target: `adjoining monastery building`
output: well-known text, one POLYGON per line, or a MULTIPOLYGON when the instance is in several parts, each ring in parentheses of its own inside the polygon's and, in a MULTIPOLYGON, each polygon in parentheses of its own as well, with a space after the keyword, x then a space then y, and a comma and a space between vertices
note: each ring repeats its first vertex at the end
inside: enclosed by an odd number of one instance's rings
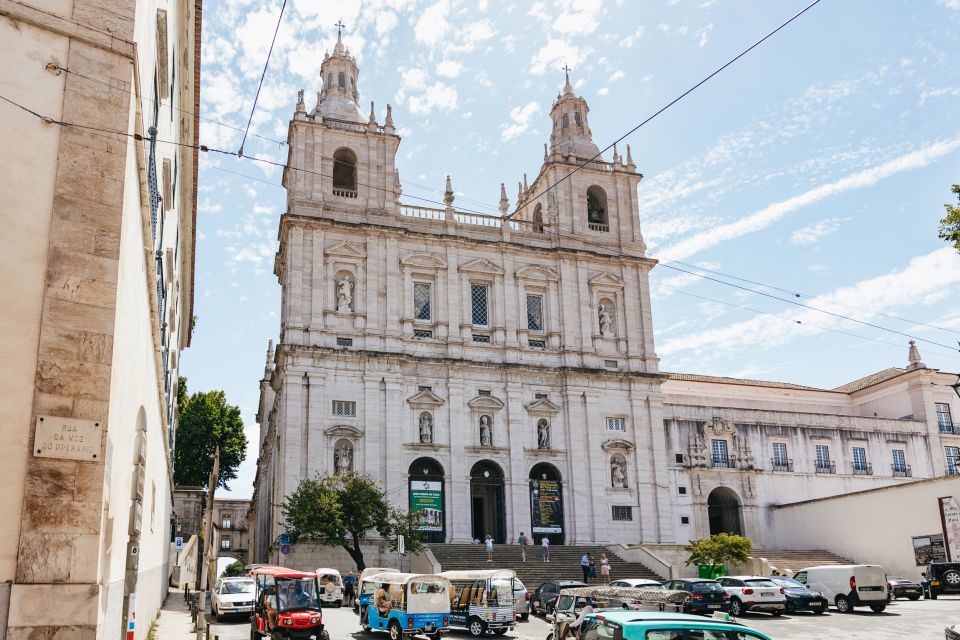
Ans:
MULTIPOLYGON (((538 176, 521 187, 513 211, 501 185, 501 219, 457 211, 449 178, 443 210, 403 205, 395 157, 400 143, 389 106, 383 124, 360 111, 357 63, 340 41, 325 59, 316 107, 308 111, 301 92, 288 133, 287 212, 281 217, 275 270, 282 288, 281 342, 268 350, 259 410, 260 450, 250 522, 253 561, 275 561, 283 521, 276 506, 304 477, 356 470, 376 477, 397 505, 421 511, 428 541, 465 542, 490 534, 499 542, 515 541, 521 530, 559 543, 680 543, 718 531, 744 532, 763 547, 767 506, 956 472, 960 427, 953 422, 960 409, 947 374, 925 367, 912 344, 907 368, 891 368, 832 390, 789 384, 661 372, 655 350, 648 278, 657 261, 646 256, 637 202, 640 175, 629 152, 580 164, 599 154, 589 127, 587 103, 567 84, 550 109, 552 132, 538 176)), ((300 545, 284 564, 308 563, 300 545)))

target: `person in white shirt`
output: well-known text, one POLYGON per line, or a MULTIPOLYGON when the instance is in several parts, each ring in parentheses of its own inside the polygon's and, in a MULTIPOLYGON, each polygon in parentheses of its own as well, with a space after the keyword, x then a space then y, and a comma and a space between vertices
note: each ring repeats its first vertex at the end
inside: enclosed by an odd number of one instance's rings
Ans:
POLYGON ((550 562, 550 558, 549 539, 544 535, 541 542, 541 550, 542 558, 544 562, 550 562))
POLYGON ((579 638, 580 632, 580 628, 585 618, 594 612, 594 602, 588 597, 583 603, 582 607, 578 616, 574 621, 564 626, 564 628, 558 640, 563 640, 570 634, 572 634, 574 638, 579 638))

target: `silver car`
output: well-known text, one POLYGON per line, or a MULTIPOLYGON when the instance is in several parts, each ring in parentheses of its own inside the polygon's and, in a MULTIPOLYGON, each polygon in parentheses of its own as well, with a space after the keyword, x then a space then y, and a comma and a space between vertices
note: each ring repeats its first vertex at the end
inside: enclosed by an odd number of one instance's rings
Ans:
POLYGON ((211 599, 211 611, 218 621, 222 621, 227 615, 248 615, 253 613, 255 597, 255 581, 248 577, 226 577, 219 580, 214 589, 211 599))
POLYGON ((525 621, 529 618, 530 612, 530 596, 528 591, 523 583, 518 578, 514 578, 514 599, 516 612, 519 619, 525 621))

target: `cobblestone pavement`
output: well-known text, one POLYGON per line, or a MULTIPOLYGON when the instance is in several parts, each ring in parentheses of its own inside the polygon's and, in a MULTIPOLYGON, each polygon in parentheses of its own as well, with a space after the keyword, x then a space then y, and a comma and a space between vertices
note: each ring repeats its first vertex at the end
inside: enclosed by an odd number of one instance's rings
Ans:
MULTIPOLYGON (((821 616, 803 613, 777 618, 761 613, 744 615, 740 620, 744 624, 769 635, 776 640, 943 640, 945 625, 960 624, 960 597, 942 597, 936 601, 922 600, 914 602, 898 600, 879 615, 867 610, 846 614, 839 614, 833 609, 821 616)), ((360 630, 356 615, 349 609, 325 609, 324 616, 332 640, 374 640, 386 638, 386 634, 365 634, 360 630)), ((541 618, 532 618, 527 622, 518 624, 515 631, 502 637, 520 640, 544 640, 551 627, 541 618)), ((249 622, 244 620, 221 623, 211 625, 211 635, 223 640, 249 640, 249 622)), ((452 633, 448 638, 465 640, 471 636, 465 632, 452 633)))

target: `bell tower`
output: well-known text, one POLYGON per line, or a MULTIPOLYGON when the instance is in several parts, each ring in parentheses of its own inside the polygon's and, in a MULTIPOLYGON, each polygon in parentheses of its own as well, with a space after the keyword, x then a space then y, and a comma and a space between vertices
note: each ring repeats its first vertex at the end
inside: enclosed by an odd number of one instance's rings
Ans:
POLYGON ((585 99, 575 95, 569 77, 569 68, 565 67, 566 80, 562 95, 558 96, 551 109, 552 131, 550 141, 550 153, 564 157, 571 156, 586 160, 591 158, 599 153, 598 147, 594 144, 588 122, 587 116, 589 108, 585 99))

